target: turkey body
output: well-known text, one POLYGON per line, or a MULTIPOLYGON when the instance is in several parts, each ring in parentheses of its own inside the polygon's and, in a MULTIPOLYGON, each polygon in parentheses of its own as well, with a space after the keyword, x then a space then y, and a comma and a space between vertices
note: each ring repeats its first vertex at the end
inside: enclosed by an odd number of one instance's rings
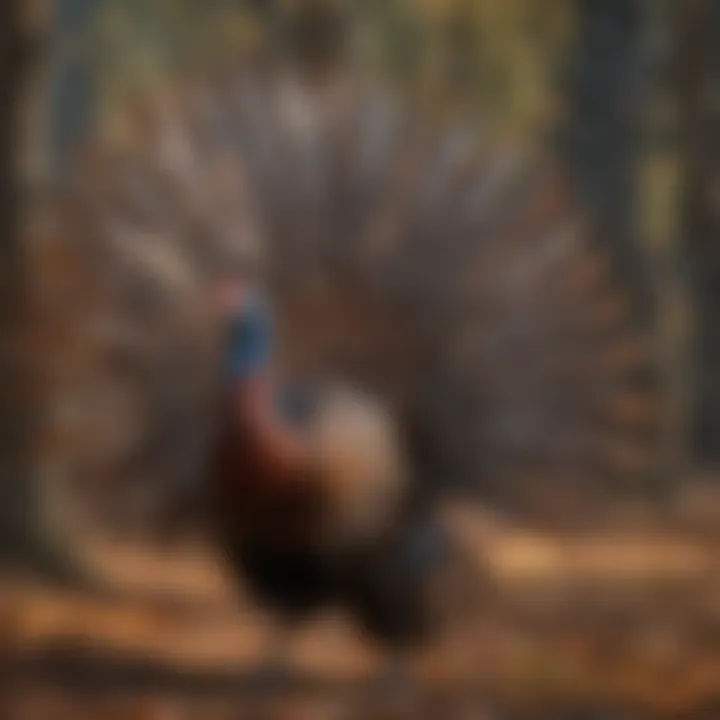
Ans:
MULTIPOLYGON (((388 501, 387 489, 364 474, 374 470, 374 459, 367 455, 361 472, 349 473, 346 479, 336 468, 321 482, 314 474, 291 483, 277 482, 271 475, 277 470, 248 440, 241 427, 226 421, 217 436, 211 471, 216 537, 228 566, 257 600, 289 623, 297 623, 322 610, 339 605, 355 619, 365 635, 391 648, 414 647, 426 642, 436 629, 431 589, 447 552, 447 540, 428 507, 423 511, 410 484, 388 502, 392 507, 378 508, 375 519, 385 512, 389 520, 372 528, 362 512, 351 531, 353 512, 366 501, 372 509, 388 501), (353 482, 363 483, 364 487, 346 487, 353 482)), ((324 404, 312 395, 328 396, 335 388, 294 392, 294 422, 311 425, 324 404)), ((386 443, 384 447, 373 446, 376 451, 401 454, 405 449, 386 443)), ((388 470, 379 462, 376 469, 380 476, 388 470)), ((373 422, 372 407, 368 407, 365 419, 373 422)), ((359 452, 368 453, 374 448, 359 446, 359 452)), ((352 458, 342 458, 345 463, 352 464, 352 458)), ((388 478, 388 485, 398 479, 388 478)))
POLYGON ((245 578, 260 601, 284 614, 297 617, 310 614, 337 595, 337 584, 329 557, 318 551, 317 543, 312 536, 320 525, 321 506, 315 485, 308 480, 284 488, 283 492, 268 490, 278 485, 273 479, 274 469, 244 437, 243 430, 226 421, 218 434, 210 470, 213 495, 213 508, 219 543, 231 568, 245 578))

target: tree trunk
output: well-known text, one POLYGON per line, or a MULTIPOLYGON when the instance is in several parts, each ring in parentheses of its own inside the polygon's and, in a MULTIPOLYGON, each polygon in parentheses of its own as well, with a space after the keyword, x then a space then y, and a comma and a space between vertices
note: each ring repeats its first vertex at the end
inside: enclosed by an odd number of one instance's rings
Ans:
POLYGON ((29 468, 29 449, 28 445, 30 405, 27 401, 28 379, 22 356, 21 338, 24 308, 24 268, 20 226, 20 168, 19 139, 21 131, 19 118, 27 55, 19 0, 4 3, 0 12, 0 51, 3 57, 0 67, 0 134, 2 166, 0 173, 0 211, 2 218, 2 260, 0 264, 0 409, 0 556, 6 559, 15 559, 29 551, 36 523, 34 510, 36 506, 29 468))
POLYGON ((590 217, 603 242, 609 246, 621 277, 635 292, 641 308, 650 311, 650 291, 636 233, 637 188, 636 177, 639 157, 640 111, 639 93, 642 50, 642 14, 639 0, 577 0, 578 33, 577 46, 571 60, 565 95, 568 112, 562 131, 561 150, 566 158, 578 199, 590 217))
POLYGON ((30 568, 64 582, 81 578, 70 555, 50 535, 44 523, 38 483, 33 468, 33 425, 37 418, 37 405, 33 397, 33 377, 25 340, 28 319, 27 270, 21 222, 22 211, 23 145, 24 128, 21 121, 27 76, 31 59, 31 44, 22 12, 24 4, 19 0, 8 0, 0 5, 0 143, 0 208, 2 228, 0 270, 0 563, 30 568))
POLYGON ((677 52, 677 75, 684 174, 682 206, 682 224, 691 289, 695 304, 695 343, 693 429, 694 446, 702 461, 713 463, 720 461, 720 3, 716 0, 684 0, 676 2, 677 52))
POLYGON ((95 4, 92 0, 56 0, 52 31, 52 47, 53 70, 50 78, 49 127, 49 139, 52 169, 58 173, 66 171, 80 140, 87 132, 93 121, 95 106, 95 96, 93 84, 93 64, 89 52, 87 30, 95 4))

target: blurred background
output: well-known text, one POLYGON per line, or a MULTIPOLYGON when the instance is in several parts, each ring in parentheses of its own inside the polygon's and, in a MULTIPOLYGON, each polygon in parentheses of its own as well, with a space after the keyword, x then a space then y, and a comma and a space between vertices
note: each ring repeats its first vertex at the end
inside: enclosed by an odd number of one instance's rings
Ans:
MULTIPOLYGON (((231 590, 184 492, 202 475, 212 413, 216 338, 206 299, 216 273, 240 261, 248 234, 267 252, 287 371, 346 374, 369 385, 394 406, 411 407, 429 438, 437 481, 459 492, 458 531, 492 580, 493 592, 464 634, 476 653, 469 668, 455 672, 459 650, 450 642, 429 649, 417 662, 433 691, 422 717, 452 717, 452 697, 469 696, 462 718, 714 718, 720 716, 720 376, 720 4, 711 0, 165 0, 35 0, 3 3, 2 20, 3 261, 0 267, 1 392, 0 583, 0 716, 9 718, 251 718, 262 698, 242 679, 260 656, 270 621, 263 610, 231 590)), ((341 718, 382 654, 332 613, 293 636, 286 650, 298 678, 271 702, 271 717, 341 718)))

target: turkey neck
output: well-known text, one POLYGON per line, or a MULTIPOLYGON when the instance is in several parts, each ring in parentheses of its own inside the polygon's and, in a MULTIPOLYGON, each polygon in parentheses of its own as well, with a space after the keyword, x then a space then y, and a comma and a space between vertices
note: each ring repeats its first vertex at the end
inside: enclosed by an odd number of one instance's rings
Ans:
MULTIPOLYGON (((221 424, 219 429, 214 456, 213 480, 221 511, 230 510, 237 522, 240 517, 252 536, 269 534, 273 540, 291 537, 304 540, 314 535, 313 529, 318 527, 318 515, 321 511, 318 484, 314 480, 310 467, 289 468, 278 461, 263 429, 256 427, 257 413, 276 413, 280 387, 272 377, 268 376, 261 379, 234 381, 223 399, 221 424), (248 404, 256 405, 253 410, 247 411, 248 404)), ((283 422, 283 418, 273 418, 270 422, 283 422)))

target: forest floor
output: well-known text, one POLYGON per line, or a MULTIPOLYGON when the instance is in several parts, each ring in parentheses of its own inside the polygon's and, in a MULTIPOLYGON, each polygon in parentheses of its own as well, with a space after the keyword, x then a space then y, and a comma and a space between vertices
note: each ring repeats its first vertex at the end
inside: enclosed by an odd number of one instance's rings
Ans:
MULTIPOLYGON (((402 717, 443 717, 457 717, 496 720, 640 720, 647 718, 719 719, 720 710, 720 514, 710 523, 644 523, 571 536, 489 524, 482 519, 464 519, 466 539, 493 578, 496 591, 470 632, 415 659, 417 677, 423 680, 423 704, 402 717)), ((268 618, 235 594, 211 554, 198 547, 167 551, 112 546, 93 541, 90 557, 114 581, 115 592, 102 595, 49 588, 19 577, 2 579, 0 590, 0 720, 80 720, 92 718, 163 720, 253 718, 252 710, 271 710, 269 717, 319 720, 348 717, 348 708, 358 711, 383 663, 382 655, 367 644, 341 616, 323 616, 291 636, 286 647, 289 672, 270 704, 252 675, 273 628, 268 618)), ((363 717, 399 717, 375 710, 363 717)))

